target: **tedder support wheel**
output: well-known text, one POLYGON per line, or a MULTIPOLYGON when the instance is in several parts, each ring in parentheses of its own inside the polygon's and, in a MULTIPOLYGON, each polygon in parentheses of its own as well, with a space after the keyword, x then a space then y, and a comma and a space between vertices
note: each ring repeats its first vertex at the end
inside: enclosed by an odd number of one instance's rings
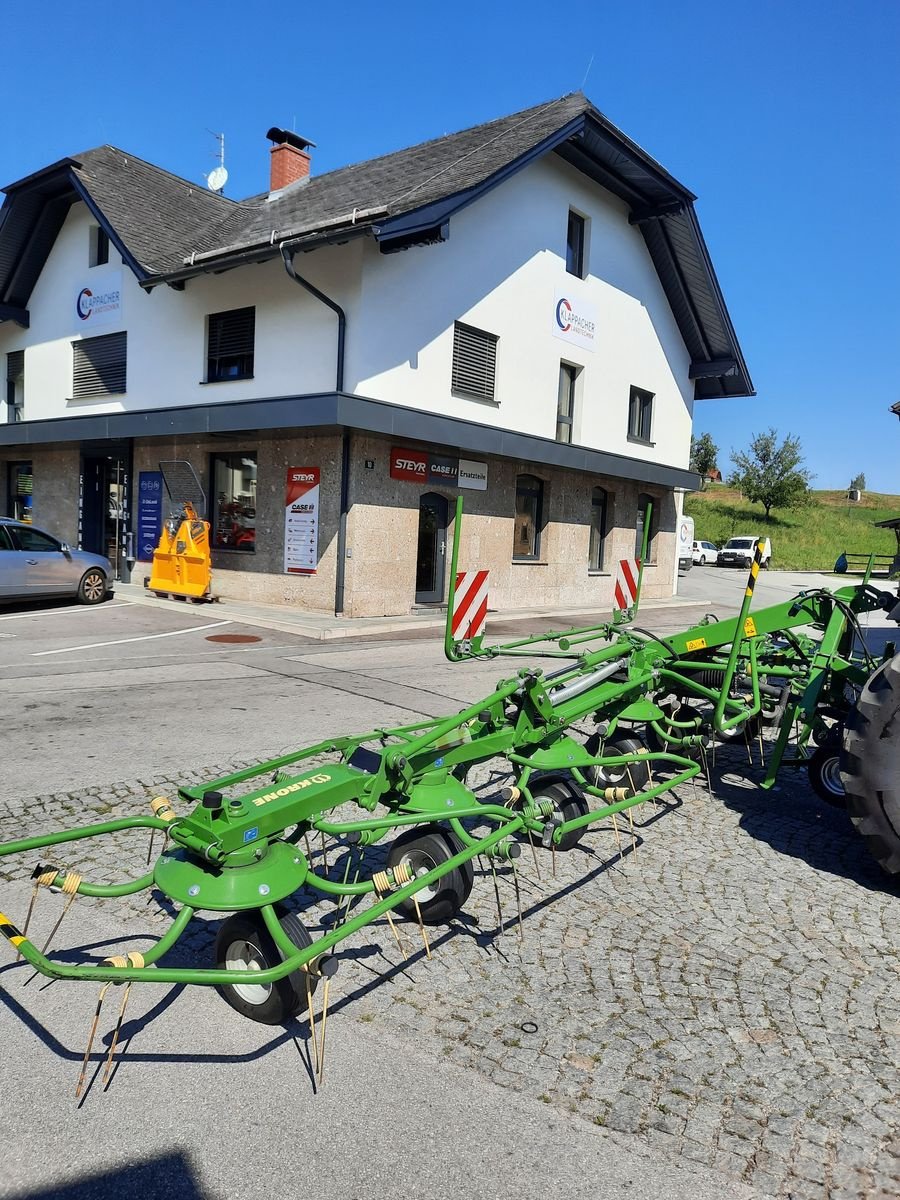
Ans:
MULTIPOLYGON (((590 767, 586 772, 588 778, 593 785, 600 788, 615 787, 626 787, 629 797, 645 790, 651 785, 651 776, 649 764, 644 761, 636 761, 629 764, 590 767)), ((603 745, 599 734, 595 733, 588 738, 585 744, 585 750, 593 756, 602 753, 607 756, 641 754, 646 748, 640 740, 635 738, 623 738, 603 745)))
MULTIPOLYGON (((586 814, 589 810, 589 805, 583 793, 575 781, 563 776, 541 778, 531 786, 530 790, 535 803, 550 801, 553 805, 555 811, 565 822, 586 814)), ((568 831, 556 845, 557 850, 566 851, 574 849, 584 832, 584 828, 568 831)))
MULTIPOLYGON (((283 957, 269 934, 259 913, 248 911, 237 913, 227 919, 220 928, 215 943, 216 968, 247 971, 247 984, 224 985, 218 988, 221 995, 236 1011, 253 1020, 270 1025, 284 1024, 307 1004, 307 977, 314 990, 318 980, 301 970, 273 983, 263 985, 252 983, 254 973, 277 965, 283 961, 283 957)), ((305 949, 313 943, 307 930, 294 914, 288 913, 280 916, 282 928, 298 949, 305 949)))
MULTIPOLYGON (((423 827, 413 828, 397 837, 388 851, 387 866, 392 869, 402 863, 416 876, 423 875, 460 853, 464 847, 455 834, 439 825, 433 824, 423 827)), ((451 920, 467 901, 472 890, 474 879, 474 869, 470 859, 432 884, 421 889, 416 895, 423 922, 430 924, 443 924, 451 920)), ((410 920, 417 920, 416 905, 411 897, 397 906, 397 910, 410 920)))
POLYGON ((896 655, 870 676, 855 706, 846 719, 840 770, 847 796, 846 807, 856 828, 881 867, 889 874, 900 874, 900 655, 896 655))
POLYGON ((840 773, 840 747, 838 742, 829 742, 817 747, 807 762, 807 771, 810 784, 818 797, 833 807, 846 808, 846 794, 840 773))
POLYGON ((97 568, 90 568, 84 575, 79 584, 77 595, 79 602, 86 604, 97 604, 103 600, 107 592, 107 581, 103 572, 97 568))

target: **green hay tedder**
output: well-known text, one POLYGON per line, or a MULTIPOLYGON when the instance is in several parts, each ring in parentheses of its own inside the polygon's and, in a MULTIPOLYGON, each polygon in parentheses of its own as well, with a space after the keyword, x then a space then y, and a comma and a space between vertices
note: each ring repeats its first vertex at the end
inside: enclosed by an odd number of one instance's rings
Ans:
MULTIPOLYGON (((758 547, 739 614, 662 638, 635 626, 633 608, 608 623, 488 647, 480 635, 459 642, 451 632, 452 597, 445 645, 448 657, 526 660, 477 703, 441 719, 334 738, 178 793, 178 800, 156 799, 152 813, 0 844, 0 856, 29 854, 125 830, 160 831, 164 846, 148 874, 116 885, 93 884, 73 871, 41 862, 34 868, 31 908, 21 930, 0 914, 0 931, 35 970, 52 979, 91 981, 103 985, 140 983, 214 985, 235 1010, 259 1022, 281 1024, 308 1006, 319 1069, 324 1065, 324 1015, 342 941, 385 916, 397 936, 396 915, 419 925, 429 955, 427 926, 449 922, 466 903, 474 883, 474 860, 514 867, 524 845, 532 854, 567 852, 602 822, 619 836, 618 815, 629 828, 629 810, 663 795, 710 768, 716 743, 737 742, 768 751, 764 789, 783 771, 802 767, 823 799, 842 804, 884 870, 900 874, 900 657, 889 643, 882 662, 874 661, 862 641, 859 619, 868 612, 897 610, 898 597, 863 580, 833 592, 815 589, 773 607, 751 608, 760 555, 758 547), (53 960, 26 936, 32 909, 41 888, 64 892, 66 908, 79 896, 119 897, 155 889, 178 909, 170 928, 151 949, 76 966, 53 960), (230 914, 218 930, 214 965, 207 969, 164 965, 166 956, 199 913, 230 914), (302 891, 334 898, 339 910, 330 930, 314 941, 288 900, 302 891), (471 767, 501 759, 508 783, 493 795, 478 795, 465 784, 471 767), (327 850, 336 843, 348 849, 342 878, 328 869, 327 850), (315 1036, 312 994, 322 984, 322 1047, 315 1036), (321 839, 322 853, 314 857, 309 840, 321 839)), ((451 580, 455 583, 462 505, 458 505, 451 580)))

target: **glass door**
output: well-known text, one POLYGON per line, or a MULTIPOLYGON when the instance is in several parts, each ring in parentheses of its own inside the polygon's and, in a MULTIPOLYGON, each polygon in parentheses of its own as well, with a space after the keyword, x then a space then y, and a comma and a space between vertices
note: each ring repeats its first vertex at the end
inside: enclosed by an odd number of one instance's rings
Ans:
POLYGON ((444 598, 447 516, 448 506, 446 498, 434 493, 427 493, 420 498, 419 513, 415 603, 420 604, 441 603, 444 598))

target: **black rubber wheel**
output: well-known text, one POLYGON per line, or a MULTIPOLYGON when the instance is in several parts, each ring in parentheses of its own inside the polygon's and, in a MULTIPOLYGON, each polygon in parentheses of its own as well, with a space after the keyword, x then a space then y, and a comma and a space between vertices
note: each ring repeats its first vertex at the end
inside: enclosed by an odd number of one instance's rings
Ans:
MULTIPOLYGON (((615 787, 625 787, 629 796, 634 795, 650 786, 651 780, 650 764, 645 761, 636 761, 632 763, 609 767, 597 766, 588 768, 586 774, 592 785, 600 788, 615 787)), ((643 743, 637 738, 622 738, 602 746, 603 755, 616 755, 639 754, 645 750, 643 743)), ((585 750, 592 755, 599 755, 601 751, 601 735, 594 733, 585 742, 585 750)))
MULTIPOLYGON (((575 781, 565 776, 539 778, 529 789, 535 803, 548 800, 553 804, 554 810, 561 818, 565 822, 586 814, 590 808, 587 800, 575 781)), ((567 832, 556 846, 558 851, 567 851, 573 849, 578 843, 584 831, 583 828, 567 832)))
POLYGON ((846 794, 840 773, 840 745, 835 743, 827 743, 817 748, 807 762, 807 771, 810 784, 818 797, 833 807, 846 808, 846 794))
MULTIPOLYGON (((412 828, 395 839, 387 853, 387 866, 393 868, 403 862, 415 875, 422 875, 445 862, 463 850, 463 844, 455 834, 439 825, 431 824, 412 828)), ((423 922, 430 924, 445 924, 457 914, 469 898, 474 882, 474 870, 472 861, 468 860, 416 895, 423 922)), ((411 898, 398 905, 395 910, 411 920, 417 920, 416 906, 411 898)))
MULTIPOLYGON (((714 730, 714 736, 718 742, 725 745, 738 744, 743 744, 745 739, 751 742, 756 738, 760 731, 760 717, 757 715, 744 722, 725 731, 714 730)), ((729 714, 726 709, 725 716, 728 720, 729 714)))
POLYGON ((98 568, 91 568, 86 571, 79 584, 77 596, 80 603, 92 605, 100 603, 106 596, 108 589, 107 579, 103 571, 98 568))
MULTIPOLYGON (((216 966, 220 969, 242 969, 248 973, 248 984, 224 985, 217 989, 229 1005, 242 1015, 263 1024, 275 1025, 287 1022, 307 1004, 307 974, 300 970, 270 985, 252 984, 252 973, 277 965, 284 960, 257 911, 246 911, 232 915, 220 926, 215 945, 216 966)), ((282 928, 297 948, 306 948, 312 945, 312 938, 295 914, 285 914, 280 917, 282 928)), ((314 990, 319 980, 310 976, 311 985, 314 990)))
POLYGON ((854 825, 879 865, 889 874, 900 875, 900 655, 896 655, 870 676, 855 706, 846 719, 840 770, 846 793, 846 806, 854 825))

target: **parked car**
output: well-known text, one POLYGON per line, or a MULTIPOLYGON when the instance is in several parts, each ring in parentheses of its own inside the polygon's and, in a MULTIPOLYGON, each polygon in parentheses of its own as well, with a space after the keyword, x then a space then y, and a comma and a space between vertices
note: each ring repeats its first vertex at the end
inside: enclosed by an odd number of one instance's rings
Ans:
POLYGON ((66 543, 29 524, 7 518, 0 518, 0 602, 37 597, 71 596, 86 604, 100 603, 109 594, 112 571, 110 561, 102 556, 70 548, 66 543))
POLYGON ((705 565, 716 562, 718 552, 718 548, 714 543, 707 541, 699 541, 695 540, 692 544, 692 559, 694 564, 705 565))
POLYGON ((769 567, 772 554, 771 543, 768 537, 761 538, 755 535, 743 535, 729 539, 718 552, 716 561, 718 566, 734 566, 748 568, 753 560, 757 543, 763 541, 763 551, 761 561, 761 565, 764 569, 769 567))

